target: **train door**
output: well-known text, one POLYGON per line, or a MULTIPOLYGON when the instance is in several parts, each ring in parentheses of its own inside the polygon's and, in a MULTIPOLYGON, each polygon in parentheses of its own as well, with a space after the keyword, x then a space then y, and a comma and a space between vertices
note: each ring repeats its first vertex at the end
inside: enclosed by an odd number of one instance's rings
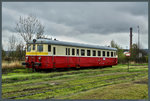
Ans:
POLYGON ((48 55, 46 59, 47 61, 48 68, 53 68, 53 56, 48 56, 51 54, 52 55, 53 54, 52 51, 51 44, 48 44, 48 55))
POLYGON ((100 55, 101 57, 101 51, 98 51, 98 66, 102 65, 101 64, 100 55))
POLYGON ((56 48, 54 46, 53 49, 53 54, 52 58, 53 62, 53 68, 56 68, 56 60, 55 56, 56 52, 56 48))
MULTIPOLYGON (((69 61, 70 63, 69 59, 69 56, 67 55, 64 56, 60 56, 59 51, 59 49, 63 49, 60 47, 55 48, 57 47, 53 47, 53 61, 54 59, 53 63, 53 67, 56 68, 65 68, 70 67, 69 61)), ((71 53, 68 51, 66 52, 69 54, 71 53), (68 52, 69 52, 69 53, 68 53, 68 52)), ((69 50, 69 48, 65 48, 68 50, 69 50)))
POLYGON ((106 51, 103 51, 102 53, 103 59, 102 57, 102 61, 103 67, 106 63, 106 51))
POLYGON ((98 58, 98 65, 99 67, 101 63, 100 58, 99 56, 98 58))
POLYGON ((31 56, 32 63, 33 62, 37 62, 37 54, 35 48, 35 44, 32 44, 32 49, 31 49, 33 53, 34 51, 34 56, 31 56))
POLYGON ((69 57, 70 53, 70 48, 67 48, 68 52, 67 50, 67 66, 69 69, 70 65, 70 60, 69 62, 70 56, 69 57))
POLYGON ((76 57, 77 55, 76 62, 76 67, 80 67, 80 60, 79 53, 79 49, 77 49, 76 52, 76 57))

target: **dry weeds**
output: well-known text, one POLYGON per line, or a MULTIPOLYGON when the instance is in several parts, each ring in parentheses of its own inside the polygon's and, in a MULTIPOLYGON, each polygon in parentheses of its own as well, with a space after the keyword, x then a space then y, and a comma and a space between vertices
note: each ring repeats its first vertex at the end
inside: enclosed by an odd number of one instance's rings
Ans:
POLYGON ((22 67, 21 61, 11 61, 13 62, 2 61, 2 69, 9 69, 18 68, 22 67))

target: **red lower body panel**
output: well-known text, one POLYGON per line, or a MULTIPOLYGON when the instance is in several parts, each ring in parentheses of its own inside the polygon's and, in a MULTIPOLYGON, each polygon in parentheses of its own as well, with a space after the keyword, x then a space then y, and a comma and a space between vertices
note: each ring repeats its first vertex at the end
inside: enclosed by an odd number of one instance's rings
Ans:
POLYGON ((25 67, 30 68, 32 68, 33 65, 31 65, 35 63, 39 63, 42 64, 37 66, 37 65, 33 66, 36 68, 43 69, 58 68, 63 68, 78 67, 83 67, 98 66, 108 66, 117 65, 117 60, 118 62, 117 58, 113 58, 101 57, 81 57, 65 56, 25 56, 28 57, 28 60, 26 60, 26 63, 30 64, 25 67), (40 57, 41 59, 38 58, 40 57))

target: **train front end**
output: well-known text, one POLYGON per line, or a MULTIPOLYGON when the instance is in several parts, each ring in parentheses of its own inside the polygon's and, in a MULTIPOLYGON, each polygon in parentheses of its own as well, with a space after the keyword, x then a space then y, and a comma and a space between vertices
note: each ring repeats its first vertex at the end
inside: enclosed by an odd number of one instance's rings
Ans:
POLYGON ((44 46, 43 48, 44 44, 40 43, 36 43, 36 42, 35 38, 32 42, 27 43, 26 47, 26 51, 25 62, 24 62, 21 64, 26 66, 26 68, 32 68, 34 70, 39 70, 44 68, 45 66, 44 62, 42 61, 45 61, 47 57, 46 57, 48 54, 48 52, 44 52, 44 46))

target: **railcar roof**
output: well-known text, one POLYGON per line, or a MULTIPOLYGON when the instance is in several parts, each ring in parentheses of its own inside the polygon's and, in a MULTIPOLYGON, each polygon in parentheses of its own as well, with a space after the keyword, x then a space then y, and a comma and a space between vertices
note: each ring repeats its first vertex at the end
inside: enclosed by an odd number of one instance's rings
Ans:
MULTIPOLYGON (((35 45, 36 44, 51 44, 58 45, 71 46, 79 47, 90 48, 100 49, 109 50, 116 50, 114 51, 118 50, 115 48, 104 46, 94 45, 86 44, 78 43, 68 42, 55 40, 43 39, 36 39, 35 45)), ((29 41, 28 44, 33 44, 33 40, 31 41, 29 41)))

